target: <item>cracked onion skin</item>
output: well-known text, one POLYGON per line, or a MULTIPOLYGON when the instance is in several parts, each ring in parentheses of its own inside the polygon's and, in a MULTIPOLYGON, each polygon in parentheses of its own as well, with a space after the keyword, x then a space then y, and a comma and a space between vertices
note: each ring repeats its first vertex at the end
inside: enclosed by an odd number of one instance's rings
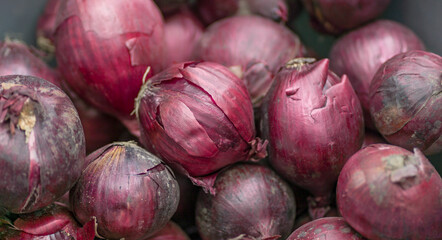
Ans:
POLYGON ((98 109, 104 112, 125 120, 134 118, 129 115, 134 110, 134 101, 142 84, 142 78, 148 66, 152 67, 149 76, 161 70, 163 55, 164 29, 162 16, 158 8, 152 0, 133 0, 129 1, 111 0, 90 0, 86 1, 74 0, 62 1, 57 17, 54 36, 58 66, 66 81, 78 95, 98 109))
POLYGON ((82 224, 89 221, 94 216, 98 222, 97 230, 99 235, 108 239, 119 239, 123 238, 129 240, 147 238, 165 226, 177 209, 179 198, 179 188, 173 174, 163 162, 157 157, 131 142, 117 142, 105 146, 95 151, 86 158, 87 165, 77 183, 70 191, 70 204, 75 217, 82 224))
POLYGON ((211 62, 187 62, 174 65, 149 79, 143 87, 136 101, 136 111, 141 130, 141 141, 148 150, 157 154, 172 167, 189 176, 196 177, 208 175, 236 162, 252 159, 260 159, 266 155, 265 147, 255 135, 254 118, 252 106, 247 90, 243 82, 225 67, 219 64, 211 62))
POLYGON ((237 16, 221 20, 210 26, 207 29, 201 38, 200 43, 196 50, 196 56, 205 61, 211 61, 219 63, 229 68, 239 77, 243 80, 246 85, 252 100, 253 106, 260 107, 263 98, 271 86, 273 77, 282 66, 291 59, 303 56, 303 46, 298 36, 283 25, 271 21, 262 17, 256 16, 237 16))
POLYGON ((83 131, 79 117, 75 108, 68 96, 56 86, 43 79, 30 76, 10 75, 0 77, 0 168, 2 172, 0 176, 0 206, 14 213, 26 213, 35 211, 50 204, 55 201, 68 191, 79 177, 83 167, 85 156, 85 141, 83 131))
POLYGON ((427 154, 436 154, 442 152, 442 57, 429 52, 414 50, 399 54, 388 60, 379 68, 372 81, 370 88, 370 112, 377 129, 389 143, 411 150, 416 147, 427 154))
POLYGON ((369 239, 377 240, 382 239, 442 239, 442 230, 441 226, 442 220, 442 180, 440 176, 422 152, 415 147, 414 153, 396 146, 384 144, 373 144, 359 151, 350 158, 342 170, 338 180, 337 189, 337 202, 339 210, 346 221, 358 232, 369 239))
POLYGON ((366 126, 374 130, 375 127, 370 116, 370 106, 371 102, 369 96, 370 84, 376 72, 381 65, 389 59, 397 54, 413 50, 424 50, 425 48, 423 43, 414 32, 402 24, 388 20, 378 20, 351 32, 337 40, 333 46, 330 53, 330 69, 340 76, 346 74, 351 82, 353 87, 359 98, 363 109, 366 126))
POLYGON ((324 218, 318 219, 305 224, 299 228, 294 231, 286 240, 315 240, 319 239, 334 240, 361 240, 365 239, 358 233, 348 225, 342 217, 328 217, 324 218))
POLYGON ((214 195, 200 191, 197 202, 196 213, 196 221, 199 232, 203 240, 222 239, 260 239, 264 240, 277 239, 285 239, 291 232, 294 224, 296 212, 295 197, 289 185, 272 170, 264 166, 252 164, 237 164, 221 172, 218 176, 215 183, 216 195, 214 195))
POLYGON ((271 89, 266 97, 263 109, 263 131, 269 142, 269 162, 276 171, 292 183, 309 191, 314 196, 309 201, 309 210, 313 219, 322 217, 329 208, 330 198, 340 171, 350 156, 360 149, 364 136, 364 125, 361 107, 358 99, 348 79, 345 75, 341 78, 329 70, 329 59, 324 59, 316 62, 312 59, 301 58, 290 61, 276 76, 271 89))

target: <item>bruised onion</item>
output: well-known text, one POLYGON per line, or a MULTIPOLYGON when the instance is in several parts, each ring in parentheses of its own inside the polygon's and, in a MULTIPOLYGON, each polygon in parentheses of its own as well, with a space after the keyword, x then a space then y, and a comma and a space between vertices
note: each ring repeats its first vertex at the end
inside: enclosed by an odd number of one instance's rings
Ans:
POLYGON ((251 102, 245 86, 242 81, 222 65, 210 62, 189 62, 174 65, 148 80, 140 92, 136 102, 136 111, 141 129, 141 140, 147 149, 161 156, 163 160, 186 175, 197 177, 210 174, 230 164, 240 161, 251 159, 258 159, 265 156, 265 147, 259 139, 255 138, 255 133, 253 111, 251 102))
POLYGON ((193 60, 194 49, 200 38, 203 32, 203 26, 201 22, 195 17, 191 11, 187 9, 182 9, 179 13, 175 14, 168 18, 166 20, 164 28, 165 34, 165 54, 164 58, 165 62, 164 66, 167 67, 172 64, 187 61, 193 60))
POLYGON ((345 74, 341 79, 329 70, 329 60, 325 59, 312 63, 312 59, 301 59, 291 60, 275 77, 274 84, 265 99, 263 120, 264 132, 269 141, 269 161, 278 173, 293 183, 309 191, 314 196, 310 200, 309 205, 310 215, 315 219, 324 215, 329 207, 332 192, 341 169, 350 156, 361 148, 364 135, 364 126, 361 107, 348 79, 345 74))
POLYGON ((56 16, 61 4, 62 0, 47 0, 45 8, 42 14, 39 18, 37 24, 37 28, 36 33, 37 39, 36 43, 39 48, 44 51, 51 54, 55 51, 53 34, 54 34, 56 22, 56 16))
POLYGON ((53 70, 35 54, 35 51, 21 42, 16 40, 7 40, 0 43, 0 75, 28 75, 38 77, 46 80, 54 84, 59 87, 61 83, 60 79, 57 73, 53 70))
POLYGON ((273 22, 264 18, 255 16, 238 16, 222 20, 210 26, 202 36, 200 44, 197 49, 197 54, 202 60, 218 62, 228 67, 245 82, 251 97, 253 104, 258 107, 271 85, 274 74, 289 60, 296 57, 302 56, 303 47, 297 35, 284 26, 273 22))
POLYGON ((166 225, 166 226, 149 238, 146 240, 190 240, 190 239, 184 231, 175 223, 171 221, 169 221, 166 225))
POLYGON ((390 2, 390 0, 332 0, 334 1, 326 0, 303 0, 304 5, 310 15, 313 26, 319 31, 332 34, 339 34, 343 32, 359 26, 376 18, 386 9, 390 2))
POLYGON ((54 85, 42 79, 30 76, 9 75, 0 77, 0 167, 1 171, 0 178, 0 206, 14 213, 25 213, 35 211, 50 204, 59 198, 71 188, 80 175, 83 167, 85 152, 85 140, 79 117, 72 103, 66 94, 54 85))
POLYGON ((160 159, 131 142, 117 142, 105 146, 97 150, 88 156, 86 160, 89 164, 84 170, 79 180, 70 192, 70 204, 76 218, 81 223, 88 222, 94 216, 97 220, 97 231, 100 236, 110 239, 143 239, 149 237, 164 226, 170 219, 177 208, 179 197, 179 187, 172 173, 160 159))
POLYGON ((355 231, 347 224, 343 218, 339 217, 327 217, 325 218, 317 219, 302 226, 292 233, 286 240, 313 240, 317 239, 336 240, 360 240, 365 239, 355 231))
POLYGON ((359 98, 364 112, 364 118, 367 126, 374 129, 369 112, 370 105, 369 92, 372 79, 379 67, 386 61, 397 54, 412 50, 423 50, 424 46, 417 36, 408 28, 398 23, 387 20, 379 20, 351 32, 340 39, 334 44, 330 53, 330 66, 333 71, 339 75, 347 74, 351 83, 359 98))
POLYGON ((273 171, 263 166, 250 164, 238 164, 227 169, 219 174, 215 182, 216 195, 214 195, 200 191, 197 202, 196 213, 196 221, 198 229, 203 240, 218 239, 260 239, 264 240, 277 239, 284 239, 290 234, 296 215, 295 197, 289 185, 285 182, 273 171))
POLYGON ((152 0, 133 0, 129 1, 113 0, 91 0, 87 1, 73 0, 63 0, 58 13, 54 35, 57 61, 60 71, 68 83, 77 94, 95 107, 102 111, 113 115, 119 118, 128 119, 134 108, 134 100, 142 84, 142 77, 148 66, 152 67, 149 75, 160 71, 163 59, 163 20, 159 10, 152 0))
POLYGON ((346 221, 358 232, 369 239, 442 239, 442 203, 441 199, 442 187, 442 180, 440 176, 421 151, 416 148, 413 153, 400 147, 384 144, 373 144, 359 151, 350 158, 342 170, 338 180, 337 189, 337 202, 339 210, 346 221))
POLYGON ((428 153, 437 153, 442 152, 442 57, 429 52, 415 50, 399 54, 385 62, 378 70, 371 83, 370 94, 370 112, 377 129, 389 143, 411 150, 416 147, 423 151, 431 150, 428 153))

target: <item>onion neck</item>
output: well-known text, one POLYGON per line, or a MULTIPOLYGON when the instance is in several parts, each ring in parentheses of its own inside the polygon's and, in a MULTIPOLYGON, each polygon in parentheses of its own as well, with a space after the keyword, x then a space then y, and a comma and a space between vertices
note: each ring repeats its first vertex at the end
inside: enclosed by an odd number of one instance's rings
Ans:
POLYGON ((418 165, 419 163, 415 156, 409 155, 390 155, 381 159, 384 163, 385 169, 389 173, 390 181, 398 185, 404 189, 408 189, 418 183, 418 178, 417 178, 419 170, 418 165))

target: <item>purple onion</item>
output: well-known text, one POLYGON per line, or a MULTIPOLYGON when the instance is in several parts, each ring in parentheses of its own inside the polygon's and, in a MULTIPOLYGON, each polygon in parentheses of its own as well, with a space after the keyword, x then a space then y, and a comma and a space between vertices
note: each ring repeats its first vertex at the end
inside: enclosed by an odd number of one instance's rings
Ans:
POLYGON ((343 218, 339 217, 327 217, 325 218, 317 219, 303 225, 291 234, 286 240, 314 240, 318 239, 331 240, 363 240, 364 238, 347 224, 343 218))

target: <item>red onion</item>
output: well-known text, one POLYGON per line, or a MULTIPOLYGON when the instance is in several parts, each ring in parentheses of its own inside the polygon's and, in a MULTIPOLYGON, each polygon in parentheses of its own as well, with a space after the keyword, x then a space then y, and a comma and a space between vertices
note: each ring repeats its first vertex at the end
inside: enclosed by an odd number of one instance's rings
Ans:
POLYGON ((390 2, 390 0, 332 0, 334 1, 326 0, 303 0, 304 5, 309 13, 310 13, 311 21, 314 27, 321 32, 333 34, 339 34, 343 32, 359 26, 376 18, 386 9, 390 2))
POLYGON ((335 240, 352 240, 365 239, 356 232, 347 224, 343 218, 337 217, 327 217, 325 218, 317 219, 302 226, 292 233, 286 240, 314 240, 318 239, 335 240))
POLYGON ((340 212, 347 222, 357 231, 367 238, 375 240, 380 239, 442 239, 442 203, 441 199, 442 187, 442 180, 440 176, 431 164, 420 151, 416 148, 413 153, 399 147, 383 144, 375 144, 362 149, 351 157, 342 170, 337 185, 337 201, 340 212))
POLYGON ((54 84, 59 87, 61 82, 59 77, 57 73, 53 70, 35 54, 35 50, 27 46, 23 43, 19 41, 15 40, 7 40, 4 42, 0 42, 0 75, 29 75, 41 78, 46 80, 54 84))
POLYGON ((85 155, 85 142, 82 127, 76 110, 67 95, 54 85, 42 79, 30 76, 10 75, 0 77, 0 167, 1 171, 0 178, 0 206, 14 213, 24 213, 34 211, 50 204, 59 198, 70 189, 81 174, 85 155))
POLYGON ((184 231, 175 223, 171 221, 169 221, 164 228, 163 228, 147 240, 190 240, 190 239, 184 231))
POLYGON ((93 240, 95 236, 95 221, 91 220, 82 227, 78 224, 71 214, 66 208, 56 205, 51 205, 38 211, 24 215, 22 215, 14 221, 14 226, 6 229, 3 237, 0 232, 0 239, 13 240, 35 239, 42 240, 63 240, 67 239, 84 240, 93 240))
POLYGON ((170 219, 178 206, 179 193, 178 184, 174 178, 173 173, 158 158, 131 142, 118 142, 104 146, 88 156, 86 160, 89 164, 83 172, 78 182, 70 192, 70 204, 76 218, 82 223, 88 222, 92 217, 96 217, 98 234, 104 238, 115 239, 144 239, 161 229, 170 219))
POLYGON ((387 60, 397 54, 411 50, 423 50, 424 46, 417 36, 408 28, 398 23, 387 20, 380 20, 367 25, 344 36, 335 43, 330 53, 330 66, 333 71, 339 75, 346 74, 351 82, 361 102, 362 107, 364 111, 364 118, 367 126, 374 129, 374 125, 369 114, 370 101, 369 96, 369 90, 372 79, 378 68, 387 60))
POLYGON ((47 2, 44 11, 38 20, 37 25, 37 29, 36 33, 37 39, 36 43, 39 48, 44 51, 51 54, 55 52, 54 41, 54 36, 53 36, 56 24, 56 15, 60 7, 62 1, 58 0, 47 0, 47 2))
POLYGON ((165 62, 164 66, 167 67, 174 63, 179 63, 185 61, 193 60, 193 55, 194 49, 200 38, 203 32, 203 26, 201 22, 196 18, 190 10, 185 9, 167 19, 166 20, 164 28, 165 34, 165 62))
POLYGON ((87 1, 73 0, 65 0, 62 4, 58 13, 55 33, 54 37, 55 41, 57 62, 61 72, 68 83, 78 95, 100 110, 118 117, 128 119, 134 108, 134 100, 142 84, 142 77, 147 67, 151 67, 150 75, 160 70, 163 60, 163 20, 160 12, 152 0, 134 0, 128 1, 112 0, 91 0, 87 1))
POLYGON ((416 147, 423 151, 430 149, 430 153, 437 153, 442 152, 442 94, 442 57, 428 52, 415 50, 399 54, 385 62, 378 70, 372 81, 370 91, 370 112, 376 127, 386 140, 395 145, 411 150, 416 147))
POLYGON ((203 35, 198 50, 198 55, 202 60, 218 62, 228 67, 245 82, 255 106, 259 106, 263 97, 271 86, 273 76, 279 69, 283 65, 292 58, 301 56, 303 47, 298 37, 287 28, 264 18, 253 16, 239 16, 222 20, 210 26, 203 35))
POLYGON ((264 240, 277 239, 285 239, 290 233, 295 220, 296 210, 294 195, 289 185, 285 182, 275 173, 271 170, 263 166, 248 164, 240 164, 227 169, 219 174, 215 183, 216 195, 212 195, 201 191, 198 197, 196 212, 196 222, 201 236, 203 240, 215 239, 260 239, 264 240))
POLYGON ((247 15, 254 14, 258 15, 278 21, 287 21, 288 17, 288 8, 287 4, 285 0, 198 0, 197 8, 200 15, 203 21, 208 25, 218 20, 235 15, 247 15))
POLYGON ((310 199, 309 208, 311 216, 315 219, 323 216, 328 208, 330 198, 340 171, 347 159, 361 147, 364 134, 364 127, 361 107, 348 79, 345 74, 341 79, 328 69, 329 61, 327 58, 311 64, 313 59, 293 59, 276 75, 274 84, 266 97, 264 109, 264 132, 268 136, 270 149, 270 162, 277 172, 294 184, 306 189, 315 197, 310 199))
POLYGON ((265 147, 260 140, 255 138, 254 122, 252 105, 244 83, 225 67, 219 64, 210 62, 189 62, 172 66, 147 81, 136 100, 136 111, 142 131, 141 140, 147 149, 157 154, 170 165, 188 175, 195 177, 207 175, 235 162, 251 159, 258 159, 265 156, 265 147))

